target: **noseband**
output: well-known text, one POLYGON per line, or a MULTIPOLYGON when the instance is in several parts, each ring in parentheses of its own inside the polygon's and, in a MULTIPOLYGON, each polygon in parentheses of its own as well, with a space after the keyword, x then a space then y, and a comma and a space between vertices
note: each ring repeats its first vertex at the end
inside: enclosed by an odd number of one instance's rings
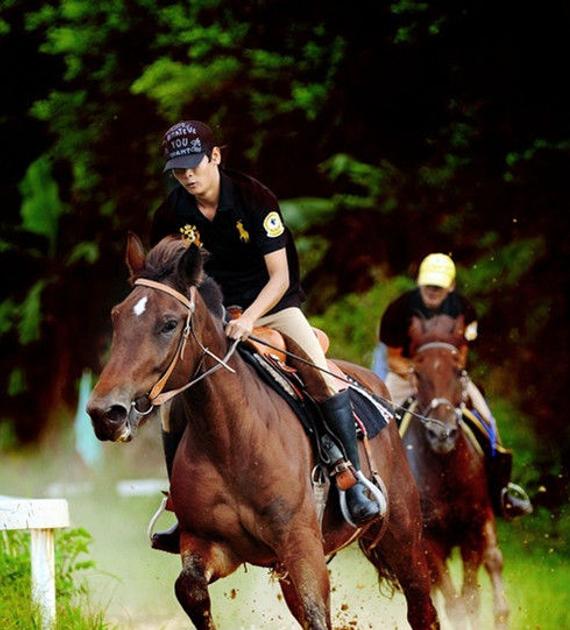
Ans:
MULTIPOLYGON (((168 285, 145 278, 140 278, 135 281, 135 286, 143 286, 155 289, 168 294, 185 306, 188 310, 186 321, 178 346, 173 358, 165 372, 152 388, 147 396, 150 406, 148 410, 144 411, 137 410, 136 401, 132 401, 131 406, 138 415, 148 415, 155 407, 163 404, 178 394, 192 386, 215 371, 222 367, 235 374, 235 370, 226 364, 234 352, 240 340, 236 340, 223 358, 220 358, 203 345, 197 337, 192 326, 192 320, 195 310, 195 300, 196 286, 190 286, 190 299, 168 285), (207 355, 213 358, 217 363, 198 377, 192 380, 180 388, 166 392, 162 392, 179 361, 183 359, 185 348, 190 334, 202 350, 202 358, 207 355)), ((202 359, 198 364, 201 365, 202 359)))

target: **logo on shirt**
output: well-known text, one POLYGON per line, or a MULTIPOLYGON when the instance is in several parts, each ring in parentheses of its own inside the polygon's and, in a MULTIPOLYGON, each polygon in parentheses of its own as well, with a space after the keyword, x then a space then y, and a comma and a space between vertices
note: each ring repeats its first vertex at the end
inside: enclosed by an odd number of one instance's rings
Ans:
POLYGON ((200 247, 202 246, 200 235, 198 229, 193 225, 187 224, 180 228, 180 232, 183 240, 187 246, 191 245, 193 243, 200 247))
POLYGON ((263 226, 267 234, 270 238, 274 238, 279 236, 283 233, 285 229, 280 216, 277 211, 271 211, 265 218, 263 222, 263 226))
POLYGON ((250 241, 250 236, 247 230, 245 229, 241 220, 237 220, 236 227, 238 231, 240 240, 246 243, 250 241))

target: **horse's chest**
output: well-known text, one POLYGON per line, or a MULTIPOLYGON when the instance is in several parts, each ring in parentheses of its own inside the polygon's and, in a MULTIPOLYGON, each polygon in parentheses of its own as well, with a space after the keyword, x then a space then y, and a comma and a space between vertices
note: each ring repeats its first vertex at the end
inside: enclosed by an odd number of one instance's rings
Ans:
POLYGON ((421 494, 422 512, 426 523, 431 527, 437 527, 443 529, 461 527, 471 528, 480 521, 484 523, 486 511, 483 497, 477 488, 467 483, 462 483, 455 477, 450 479, 448 475, 443 474, 430 481, 425 480, 420 489, 421 494))

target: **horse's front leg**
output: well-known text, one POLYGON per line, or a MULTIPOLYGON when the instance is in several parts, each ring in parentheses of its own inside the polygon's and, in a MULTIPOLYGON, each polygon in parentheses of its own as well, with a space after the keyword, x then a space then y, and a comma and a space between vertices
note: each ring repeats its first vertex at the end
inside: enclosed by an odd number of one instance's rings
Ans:
POLYGON ((480 586, 478 582, 478 572, 483 560, 483 542, 481 533, 477 532, 473 535, 468 536, 461 546, 461 554, 463 562, 463 575, 462 598, 470 620, 471 626, 474 630, 479 627, 480 591, 480 586))
POLYGON ((494 608, 495 628, 500 629, 507 628, 509 615, 510 611, 506 597, 505 590, 502 578, 503 560, 502 553, 498 545, 494 516, 485 522, 483 530, 484 543, 483 558, 484 565, 492 583, 494 608))
POLYGON ((232 561, 228 553, 219 546, 197 539, 189 534, 182 532, 180 536, 180 548, 182 563, 182 570, 175 583, 175 593, 180 604, 198 630, 214 630, 215 626, 211 612, 211 603, 208 588, 209 583, 232 572, 238 565, 232 561))
POLYGON ((451 578, 447 561, 447 552, 442 544, 431 538, 424 536, 424 544, 433 586, 440 589, 445 602, 445 609, 449 620, 454 628, 463 628, 465 624, 466 611, 463 602, 456 589, 451 578))
POLYGON ((331 626, 330 609, 330 583, 319 529, 305 525, 293 526, 279 546, 277 553, 280 563, 287 573, 279 582, 287 605, 303 628, 313 630, 330 630, 331 626))

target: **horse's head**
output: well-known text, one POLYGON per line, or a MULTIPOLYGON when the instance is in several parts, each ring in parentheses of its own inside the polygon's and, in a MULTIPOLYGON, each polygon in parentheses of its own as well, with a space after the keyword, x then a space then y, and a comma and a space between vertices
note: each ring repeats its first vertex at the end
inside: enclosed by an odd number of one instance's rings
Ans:
MULTIPOLYGON (((167 384, 171 388, 181 387, 198 363, 204 326, 208 313, 197 287, 205 285, 209 303, 222 314, 221 295, 213 280, 205 280, 202 268, 202 251, 195 245, 186 243, 180 238, 166 237, 145 256, 141 241, 133 234, 129 234, 126 257, 133 289, 125 300, 112 309, 113 335, 110 357, 90 397, 87 408, 97 436, 100 440, 129 441, 146 414, 153 410, 153 402, 167 384)), ((218 325, 221 331, 221 318, 214 318, 218 325)))
POLYGON ((432 450, 439 454, 446 454, 453 450, 459 435, 459 425, 460 411, 463 395, 463 374, 460 348, 464 342, 463 337, 464 326, 462 317, 456 320, 443 314, 427 320, 414 317, 410 328, 411 348, 417 392, 418 413, 426 418, 423 421, 428 442, 432 450))

